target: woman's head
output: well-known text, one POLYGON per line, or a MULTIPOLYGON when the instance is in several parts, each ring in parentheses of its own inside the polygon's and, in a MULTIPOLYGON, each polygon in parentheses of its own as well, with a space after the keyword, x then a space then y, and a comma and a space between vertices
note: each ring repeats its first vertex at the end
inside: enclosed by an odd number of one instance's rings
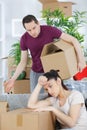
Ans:
POLYGON ((57 71, 55 70, 50 70, 50 71, 43 74, 43 76, 45 76, 46 77, 48 81, 52 79, 58 80, 57 79, 57 78, 61 78, 60 77, 57 71))
POLYGON ((65 89, 63 90, 68 90, 68 88, 64 85, 63 81, 60 76, 59 77, 58 71, 54 70, 50 70, 50 71, 43 74, 43 77, 44 75, 47 79, 47 85, 44 86, 45 90, 46 88, 49 94, 56 97, 57 95, 58 97, 58 94, 61 88, 65 89))

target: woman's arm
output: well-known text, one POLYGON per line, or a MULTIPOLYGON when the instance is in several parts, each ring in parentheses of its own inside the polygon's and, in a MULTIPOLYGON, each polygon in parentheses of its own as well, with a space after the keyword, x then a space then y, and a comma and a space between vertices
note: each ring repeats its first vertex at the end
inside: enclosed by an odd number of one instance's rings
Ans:
POLYGON ((33 108, 44 107, 50 105, 50 101, 49 98, 48 98, 44 100, 38 101, 38 97, 41 89, 43 85, 45 85, 47 81, 47 80, 44 76, 40 76, 38 80, 38 84, 36 86, 29 99, 28 104, 28 108, 33 108))
POLYGON ((80 114, 81 104, 76 104, 78 105, 72 105, 70 109, 70 111, 68 115, 64 113, 56 108, 52 106, 42 107, 35 110, 37 111, 52 111, 60 123, 64 125, 66 127, 67 127, 71 128, 75 126, 79 118, 80 114))
POLYGON ((80 114, 81 104, 76 104, 78 105, 72 105, 70 111, 68 115, 67 115, 59 110, 54 108, 53 108, 52 112, 53 110, 53 112, 60 121, 66 126, 70 128, 74 127, 76 124, 79 118, 80 114))

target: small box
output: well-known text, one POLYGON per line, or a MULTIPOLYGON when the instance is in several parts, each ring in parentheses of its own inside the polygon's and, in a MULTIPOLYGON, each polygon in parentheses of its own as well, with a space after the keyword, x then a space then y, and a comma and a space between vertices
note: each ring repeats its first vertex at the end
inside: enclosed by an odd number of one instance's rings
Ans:
POLYGON ((1 130, 54 130, 54 118, 52 113, 47 111, 43 112, 35 112, 31 111, 28 109, 22 108, 24 109, 19 109, 11 111, 10 112, 1 114, 1 130))
POLYGON ((8 102, 4 101, 0 101, 0 115, 2 112, 6 112, 10 109, 9 108, 8 102))
MULTIPOLYGON (((12 73, 16 71, 17 66, 8 66, 8 78, 11 78, 12 77, 12 73)), ((24 71, 26 72, 26 76, 25 79, 29 79, 30 75, 30 73, 31 67, 29 67, 27 66, 24 71)))
MULTIPOLYGON (((17 67, 18 66, 14 65, 14 58, 12 57, 8 57, 7 59, 8 73, 8 78, 11 78, 12 77, 12 73, 14 70, 14 73, 17 67)), ((28 77, 28 80, 30 76, 30 72, 32 64, 32 59, 30 58, 28 58, 28 63, 24 70, 26 73, 26 78, 25 76, 26 80, 28 77)))
POLYGON ((28 67, 25 68, 26 76, 25 78, 28 79, 30 78, 30 75, 31 67, 26 66, 28 67))
MULTIPOLYGON (((15 87, 11 89, 10 93, 13 94, 21 94, 30 93, 30 80, 24 80, 26 79, 22 80, 16 80, 14 86, 15 87)), ((4 91, 6 92, 5 89, 4 91)), ((5 88, 5 87, 4 86, 4 88, 5 88)))
POLYGON ((62 79, 67 79, 72 77, 73 75, 77 73, 77 61, 76 54, 74 48, 71 44, 64 41, 60 39, 59 41, 50 43, 45 45, 42 51, 41 55, 41 59, 44 71, 46 72, 52 69, 59 70, 59 73, 62 79))
POLYGON ((23 79, 25 80, 16 80, 15 83, 13 90, 12 88, 12 93, 17 94, 21 94, 30 93, 30 80, 23 79))

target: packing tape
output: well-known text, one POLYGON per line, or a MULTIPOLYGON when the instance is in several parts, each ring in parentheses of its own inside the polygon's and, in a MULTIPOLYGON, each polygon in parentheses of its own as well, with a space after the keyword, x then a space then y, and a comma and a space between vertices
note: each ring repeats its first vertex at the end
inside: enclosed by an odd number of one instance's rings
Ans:
POLYGON ((17 115, 17 126, 20 127, 23 125, 23 119, 22 115, 18 114, 20 115, 17 115))

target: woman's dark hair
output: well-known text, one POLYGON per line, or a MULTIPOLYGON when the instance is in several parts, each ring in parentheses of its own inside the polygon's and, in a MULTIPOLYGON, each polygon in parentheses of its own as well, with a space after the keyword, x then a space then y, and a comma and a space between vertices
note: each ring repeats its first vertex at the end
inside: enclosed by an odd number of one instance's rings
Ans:
POLYGON ((56 81, 58 77, 59 78, 61 79, 61 83, 64 89, 67 90, 69 89, 64 85, 64 84, 62 79, 59 75, 57 70, 50 70, 50 71, 43 74, 43 76, 45 76, 48 80, 49 81, 51 79, 55 79, 56 81))
POLYGON ((35 16, 31 15, 28 15, 24 17, 22 21, 22 23, 25 29, 25 23, 29 23, 33 21, 34 21, 37 25, 38 21, 35 16))
POLYGON ((87 99, 86 97, 85 101, 86 111, 87 109, 87 99))

